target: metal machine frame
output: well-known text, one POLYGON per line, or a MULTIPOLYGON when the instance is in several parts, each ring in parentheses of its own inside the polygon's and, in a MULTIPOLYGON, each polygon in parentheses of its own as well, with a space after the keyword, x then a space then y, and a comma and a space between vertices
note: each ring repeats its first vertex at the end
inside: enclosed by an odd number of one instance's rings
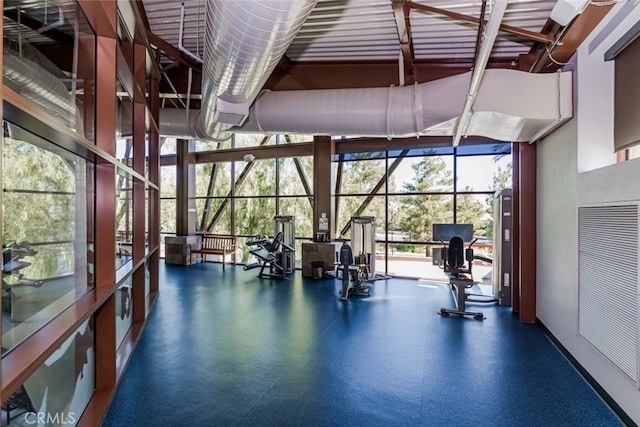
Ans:
POLYGON ((375 217, 371 216, 351 216, 351 245, 354 257, 354 264, 359 265, 363 275, 367 281, 375 278, 375 253, 376 255, 375 241, 376 237, 375 232, 375 217))
POLYGON ((282 254, 281 265, 284 269, 284 275, 292 274, 295 270, 295 216, 287 215, 274 216, 274 236, 278 234, 278 232, 284 232, 283 244, 294 249, 291 251, 283 251, 282 254))
POLYGON ((512 189, 505 189, 496 193, 494 199, 493 264, 492 280, 493 284, 493 293, 500 306, 512 306, 512 259, 512 243, 511 239, 512 219, 512 189))
POLYGON ((439 314, 446 317, 450 314, 468 315, 473 317, 477 320, 482 320, 485 318, 482 312, 467 311, 466 306, 467 296, 466 289, 471 287, 478 282, 473 280, 472 269, 474 257, 472 246, 477 239, 473 238, 473 224, 433 224, 433 240, 439 240, 444 246, 441 250, 441 256, 443 260, 443 267, 444 272, 449 274, 449 282, 452 294, 456 305, 456 309, 441 308, 439 314), (464 248, 464 242, 468 243, 468 247, 464 248))
POLYGON ((295 271, 295 216, 274 216, 274 237, 272 241, 265 236, 257 236, 247 241, 247 245, 256 247, 249 252, 256 257, 258 261, 245 266, 243 270, 248 270, 260 267, 259 278, 276 278, 281 279, 286 277, 295 271))

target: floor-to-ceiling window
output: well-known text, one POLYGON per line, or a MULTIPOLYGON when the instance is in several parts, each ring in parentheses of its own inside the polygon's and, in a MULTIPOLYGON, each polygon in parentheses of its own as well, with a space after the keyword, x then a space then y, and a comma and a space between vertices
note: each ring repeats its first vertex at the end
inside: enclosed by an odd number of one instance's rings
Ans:
MULTIPOLYGON (((375 216, 376 270, 380 274, 424 278, 443 278, 442 273, 433 264, 430 250, 438 245, 432 238, 432 225, 439 223, 468 223, 473 225, 474 235, 478 240, 475 245, 476 252, 491 257, 491 241, 493 218, 493 197, 494 191, 511 186, 510 144, 484 144, 463 146, 456 148, 450 146, 440 147, 339 154, 335 156, 337 183, 336 197, 338 234, 340 238, 350 239, 350 220, 352 216, 375 216)), ((479 268, 485 276, 491 269, 486 263, 479 268)))
MULTIPOLYGON (((511 186, 511 143, 467 144, 454 148, 448 145, 419 148, 370 150, 365 152, 350 152, 346 142, 340 152, 334 156, 336 237, 344 241, 351 241, 351 216, 369 216, 375 218, 375 233, 376 271, 381 274, 411 277, 437 278, 443 275, 432 262, 431 253, 438 243, 432 240, 432 225, 438 223, 466 223, 473 224, 476 253, 492 258, 493 197, 496 191, 511 186)), ((220 143, 196 144, 202 150, 236 151, 237 160, 196 164, 196 203, 198 218, 197 231, 238 235, 240 262, 250 262, 249 249, 245 244, 248 238, 258 235, 274 236, 274 215, 294 215, 296 227, 296 260, 301 258, 301 241, 311 240, 313 211, 313 156, 293 156, 281 151, 278 157, 263 155, 255 156, 262 148, 313 141, 311 136, 235 135, 231 142, 220 143), (256 147, 252 153, 246 149, 256 147)), ((163 231, 170 234, 175 226, 175 167, 163 166, 163 177, 163 231)), ((477 261, 479 273, 484 277, 491 269, 489 263, 477 261)))
MULTIPOLYGON (((238 262, 250 262, 249 246, 245 243, 254 236, 261 235, 273 237, 275 229, 274 216, 279 215, 295 216, 296 258, 299 262, 301 258, 301 242, 312 238, 312 192, 313 164, 311 156, 258 158, 250 152, 235 160, 196 164, 196 195, 197 231, 236 235, 238 239, 238 262)), ((283 146, 313 140, 309 136, 269 136, 248 134, 235 136, 229 145, 196 143, 197 149, 207 151, 213 148, 225 147, 239 149, 255 148, 256 152, 263 147, 283 146)), ((284 146, 281 152, 287 154, 284 146)), ((166 200, 170 200, 168 194, 166 200)))

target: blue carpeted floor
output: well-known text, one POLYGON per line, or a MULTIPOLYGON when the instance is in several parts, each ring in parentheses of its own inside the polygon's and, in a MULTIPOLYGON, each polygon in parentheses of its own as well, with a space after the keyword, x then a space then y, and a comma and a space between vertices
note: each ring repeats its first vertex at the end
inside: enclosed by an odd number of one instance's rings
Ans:
POLYGON ((288 281, 257 279, 256 272, 209 263, 190 268, 161 266, 161 293, 105 419, 104 426, 211 426, 215 425, 386 426, 618 426, 622 423, 535 325, 519 323, 508 308, 493 306, 481 307, 487 320, 438 316, 439 307, 454 304, 447 288, 399 279, 376 281, 370 298, 352 298, 346 303, 339 301, 339 281, 303 279, 299 271, 288 281))

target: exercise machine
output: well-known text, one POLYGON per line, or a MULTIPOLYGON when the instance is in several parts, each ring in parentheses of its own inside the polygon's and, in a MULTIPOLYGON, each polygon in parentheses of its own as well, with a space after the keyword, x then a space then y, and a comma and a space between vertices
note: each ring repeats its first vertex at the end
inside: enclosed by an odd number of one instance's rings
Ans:
POLYGON ((341 279, 342 283, 341 298, 342 301, 347 301, 350 294, 369 296, 370 292, 370 286, 364 284, 363 270, 360 265, 354 264, 353 250, 349 244, 343 244, 339 252, 339 262, 337 268, 338 272, 342 273, 341 279))
POLYGON ((472 246, 477 240, 473 236, 473 224, 433 224, 433 240, 439 241, 443 244, 440 255, 443 261, 442 264, 443 271, 449 275, 449 284, 456 305, 456 309, 441 308, 439 314, 446 317, 450 314, 455 314, 472 316, 477 320, 482 320, 485 318, 482 312, 470 311, 466 311, 466 301, 468 300, 467 289, 478 283, 473 278, 472 269, 474 256, 472 246), (463 245, 468 242, 467 248, 463 245))
POLYGON ((365 277, 365 280, 371 280, 375 278, 375 217, 371 216, 353 216, 351 219, 351 245, 354 256, 354 264, 360 266, 361 272, 365 277))
POLYGON ((26 279, 21 271, 32 264, 22 259, 29 256, 34 256, 38 253, 31 246, 29 242, 24 241, 22 242, 13 242, 6 245, 2 253, 3 262, 2 269, 2 311, 7 312, 11 312, 11 302, 13 295, 12 288, 23 287, 33 287, 40 288, 43 284, 43 280, 26 279))
POLYGON ((258 260, 256 262, 246 265, 243 270, 248 270, 260 267, 259 278, 284 278, 295 271, 295 220, 293 216, 274 216, 275 228, 275 232, 273 240, 265 236, 257 236, 252 238, 247 241, 247 245, 253 248, 248 252, 258 260))
POLYGON ((512 206, 512 189, 505 189, 496 193, 494 199, 493 246, 493 269, 492 273, 493 293, 497 300, 499 305, 504 306, 512 306, 512 288, 511 284, 512 270, 511 266, 512 246, 511 236, 512 220, 511 212, 512 206))
MULTIPOLYGON (((274 235, 282 231, 283 235, 283 242, 286 247, 295 248, 295 217, 288 215, 280 215, 274 217, 274 235)), ((286 274, 290 274, 294 272, 295 268, 295 249, 288 251, 283 251, 281 264, 284 269, 286 274)))

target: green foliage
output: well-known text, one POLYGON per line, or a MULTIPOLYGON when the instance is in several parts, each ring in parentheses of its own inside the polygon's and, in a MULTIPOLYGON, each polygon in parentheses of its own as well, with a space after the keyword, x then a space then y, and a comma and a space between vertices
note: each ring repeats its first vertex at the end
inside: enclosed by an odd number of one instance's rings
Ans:
MULTIPOLYGON (((85 162, 78 163, 32 144, 4 137, 2 182, 3 192, 2 205, 3 245, 15 242, 47 243, 65 241, 71 241, 75 239, 77 217, 84 219, 83 212, 78 213, 76 209, 84 204, 85 195, 76 195, 76 166, 81 172, 85 162)), ((38 254, 23 260, 30 262, 31 266, 23 270, 24 274, 32 278, 45 278, 57 276, 62 272, 73 271, 73 243, 56 243, 58 244, 34 247, 38 254)))
MULTIPOLYGON (((408 231, 411 240, 422 241, 431 240, 432 228, 432 223, 449 223, 453 221, 453 198, 448 195, 415 195, 401 198, 397 210, 397 214, 393 216, 393 225, 390 220, 390 226, 408 231)), ((413 174, 413 180, 404 184, 404 189, 411 193, 443 191, 453 186, 453 178, 452 174, 441 157, 429 156, 412 165, 413 174)))
POLYGON ((393 251, 394 250, 398 252, 408 252, 413 253, 417 250, 415 245, 403 244, 395 244, 391 246, 393 251))

